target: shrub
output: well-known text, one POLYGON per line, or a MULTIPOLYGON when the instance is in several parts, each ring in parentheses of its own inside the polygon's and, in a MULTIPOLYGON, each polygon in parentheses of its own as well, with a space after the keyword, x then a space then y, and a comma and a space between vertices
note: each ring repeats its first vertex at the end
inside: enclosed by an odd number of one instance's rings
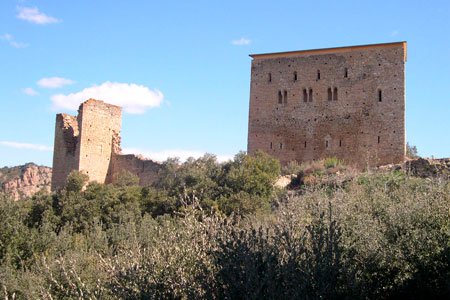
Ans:
POLYGON ((338 159, 339 158, 333 157, 329 157, 331 158, 326 158, 323 163, 324 167, 328 169, 329 168, 334 168, 343 164, 343 161, 338 159))

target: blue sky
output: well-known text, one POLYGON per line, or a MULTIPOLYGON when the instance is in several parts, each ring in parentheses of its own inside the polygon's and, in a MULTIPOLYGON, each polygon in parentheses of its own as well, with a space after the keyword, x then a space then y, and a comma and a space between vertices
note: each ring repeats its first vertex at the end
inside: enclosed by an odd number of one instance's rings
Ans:
POLYGON ((105 95, 125 108, 122 125, 122 146, 126 151, 137 152, 161 160, 168 156, 200 155, 205 152, 213 153, 222 158, 231 157, 241 150, 246 150, 251 59, 248 54, 403 41, 408 41, 408 60, 406 64, 406 121, 407 139, 423 156, 450 157, 450 1, 444 1, 173 1, 39 0, 1 0, 0 8, 0 166, 11 166, 31 162, 51 166, 55 116, 59 112, 76 114, 77 101, 87 95, 105 95))

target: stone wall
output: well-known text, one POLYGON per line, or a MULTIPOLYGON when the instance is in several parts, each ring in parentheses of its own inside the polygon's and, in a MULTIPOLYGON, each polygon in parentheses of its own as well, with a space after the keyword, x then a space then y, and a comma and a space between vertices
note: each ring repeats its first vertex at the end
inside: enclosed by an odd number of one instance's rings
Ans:
POLYGON ((143 186, 150 185, 156 180, 158 172, 161 167, 161 163, 148 159, 143 158, 142 156, 131 154, 125 155, 117 154, 112 156, 112 162, 110 166, 110 171, 109 175, 107 179, 107 183, 114 183, 122 171, 128 171, 138 176, 139 178, 139 184, 143 186))
POLYGON ((300 162, 335 156, 350 164, 362 167, 402 162, 405 157, 405 108, 404 63, 406 59, 406 42, 396 43, 268 54, 252 55, 248 142, 248 152, 252 153, 259 149, 277 158, 284 164, 294 160, 300 162))
POLYGON ((80 133, 80 142, 79 149, 80 153, 78 170, 87 174, 91 181, 96 181, 102 183, 105 183, 111 159, 113 152, 115 136, 119 134, 121 130, 122 107, 120 107, 91 99, 81 104, 79 111, 79 116, 81 120, 80 133))
POLYGON ((70 172, 75 169, 78 169, 78 160, 79 156, 77 151, 79 144, 78 118, 77 117, 64 114, 56 114, 54 149, 51 188, 53 191, 64 186, 67 177, 70 172))
POLYGON ((77 170, 88 175, 90 181, 95 181, 101 183, 113 183, 118 174, 125 170, 131 172, 139 177, 141 185, 151 184, 155 180, 160 164, 138 156, 121 154, 120 140, 122 109, 121 107, 105 103, 99 100, 89 99, 80 105, 77 117, 59 113, 56 118, 52 184, 52 190, 63 189, 68 175, 73 170, 77 170))

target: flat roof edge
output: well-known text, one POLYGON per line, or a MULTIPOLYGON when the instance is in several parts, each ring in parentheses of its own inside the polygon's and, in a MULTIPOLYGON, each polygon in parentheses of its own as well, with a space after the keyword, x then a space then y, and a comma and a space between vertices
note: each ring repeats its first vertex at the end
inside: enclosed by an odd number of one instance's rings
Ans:
POLYGON ((279 52, 256 54, 248 55, 254 59, 265 58, 285 57, 297 55, 307 55, 322 54, 342 52, 375 48, 381 48, 397 46, 403 46, 405 49, 404 57, 404 61, 408 60, 407 59, 407 41, 399 41, 401 42, 384 43, 374 44, 360 45, 339 47, 314 49, 293 51, 283 52, 279 52))

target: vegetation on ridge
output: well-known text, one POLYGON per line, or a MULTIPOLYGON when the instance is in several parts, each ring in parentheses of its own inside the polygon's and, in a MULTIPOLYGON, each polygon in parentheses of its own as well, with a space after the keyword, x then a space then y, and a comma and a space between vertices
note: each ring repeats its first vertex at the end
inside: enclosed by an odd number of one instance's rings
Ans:
POLYGON ((252 157, 241 153, 231 162, 220 164, 210 155, 178 165, 174 160, 166 161, 155 186, 137 187, 136 177, 128 173, 122 174, 114 185, 89 184, 83 189, 87 177, 75 172, 68 177, 67 188, 58 193, 39 192, 32 199, 16 202, 0 199, 0 291, 5 299, 403 299, 444 298, 450 295, 450 185, 448 180, 415 178, 401 171, 354 174, 344 166, 299 165, 296 170, 301 180, 295 192, 276 189, 273 184, 280 172, 279 163, 261 152, 252 157), (345 180, 338 180, 333 171, 344 173, 345 180))

